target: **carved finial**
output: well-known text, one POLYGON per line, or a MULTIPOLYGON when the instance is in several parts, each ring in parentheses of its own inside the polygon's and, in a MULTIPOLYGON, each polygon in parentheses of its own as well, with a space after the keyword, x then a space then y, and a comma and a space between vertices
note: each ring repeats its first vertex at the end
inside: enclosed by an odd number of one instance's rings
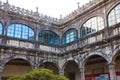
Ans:
POLYGON ((10 1, 6 0, 6 3, 10 3, 8 2, 10 1))
POLYGON ((80 8, 79 4, 81 3, 77 2, 78 6, 78 8, 80 8))
POLYGON ((60 19, 62 19, 62 15, 60 15, 60 19))
POLYGON ((36 7, 36 12, 38 12, 38 7, 36 7))

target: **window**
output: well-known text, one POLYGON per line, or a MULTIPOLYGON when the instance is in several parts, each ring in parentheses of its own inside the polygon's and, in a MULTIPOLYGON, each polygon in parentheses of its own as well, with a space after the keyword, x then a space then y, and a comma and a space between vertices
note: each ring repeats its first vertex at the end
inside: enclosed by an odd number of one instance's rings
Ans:
POLYGON ((90 19, 85 22, 82 26, 80 30, 80 34, 81 38, 82 38, 88 35, 103 29, 104 27, 104 22, 102 17, 94 17, 90 19))
POLYGON ((0 35, 2 35, 3 27, 1 22, 0 25, 0 35))
POLYGON ((39 35, 39 41, 41 44, 52 45, 59 45, 60 41, 60 39, 58 35, 54 32, 48 30, 44 30, 40 32, 39 35))
POLYGON ((63 38, 63 45, 64 45, 77 40, 78 36, 77 38, 77 30, 73 28, 68 30, 64 33, 63 38))
POLYGON ((29 27, 25 25, 21 24, 12 24, 8 26, 7 32, 7 36, 17 38, 28 40, 35 40, 35 34, 33 30, 29 27))
POLYGON ((110 26, 114 25, 118 23, 120 23, 120 4, 119 4, 114 8, 112 9, 108 15, 108 25, 110 26))

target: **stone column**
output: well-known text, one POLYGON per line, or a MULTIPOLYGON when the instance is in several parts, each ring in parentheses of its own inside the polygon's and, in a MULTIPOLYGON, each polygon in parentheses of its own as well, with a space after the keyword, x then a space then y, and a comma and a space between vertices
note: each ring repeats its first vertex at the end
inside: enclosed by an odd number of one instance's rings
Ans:
POLYGON ((59 70, 59 75, 64 76, 64 70, 62 69, 59 70))
POLYGON ((110 63, 108 64, 109 68, 110 80, 116 80, 116 76, 115 67, 115 63, 110 63))
POLYGON ((2 77, 2 72, 4 68, 0 66, 0 80, 3 80, 1 79, 2 77))
POLYGON ((80 80, 85 80, 85 74, 84 69, 86 68, 80 68, 80 80))

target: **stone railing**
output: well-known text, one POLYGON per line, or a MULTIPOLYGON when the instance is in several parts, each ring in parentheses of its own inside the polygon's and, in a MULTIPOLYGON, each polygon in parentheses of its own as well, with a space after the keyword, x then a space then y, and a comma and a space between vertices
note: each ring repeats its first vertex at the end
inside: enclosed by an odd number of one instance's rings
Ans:
POLYGON ((2 38, 1 36, 0 40, 0 44, 3 45, 12 46, 18 48, 33 49, 41 51, 50 52, 51 54, 51 52, 59 54, 64 53, 68 51, 70 51, 75 50, 80 48, 89 47, 93 44, 96 45, 96 44, 100 44, 104 42, 108 39, 114 38, 118 39, 118 38, 120 34, 120 27, 118 26, 114 27, 111 27, 108 32, 106 30, 106 29, 95 33, 95 34, 92 35, 92 34, 87 37, 83 38, 85 39, 80 39, 77 41, 71 44, 64 46, 58 47, 60 46, 51 46, 39 44, 39 47, 36 48, 35 46, 37 45, 33 42, 26 41, 15 39, 10 38, 6 38, 6 39, 4 37, 2 38), (1 39, 4 39, 6 40, 6 43, 7 44, 2 44, 2 41, 5 42, 1 39), (109 31, 110 34, 108 34, 109 31))
POLYGON ((39 45, 39 50, 50 52, 59 53, 61 53, 61 49, 59 47, 55 47, 44 45, 39 45))
POLYGON ((27 42, 19 40, 8 39, 6 44, 7 46, 11 46, 20 48, 33 49, 35 48, 35 44, 30 42, 27 42))
POLYGON ((65 51, 64 52, 77 49, 77 48, 81 48, 88 45, 101 42, 102 41, 105 39, 105 33, 103 32, 99 33, 97 33, 93 35, 87 37, 83 39, 80 39, 76 42, 75 43, 65 47, 65 51))
POLYGON ((39 15, 38 8, 36 8, 36 12, 31 11, 33 10, 30 11, 23 8, 17 7, 13 6, 15 5, 10 5, 8 2, 4 3, 0 1, 0 9, 6 11, 7 12, 11 12, 15 13, 28 17, 34 18, 36 20, 40 21, 44 21, 44 22, 49 24, 50 23, 59 24, 57 25, 62 24, 74 18, 78 15, 83 13, 85 11, 98 4, 103 1, 105 0, 92 0, 94 1, 89 1, 91 2, 87 3, 81 7, 76 10, 75 10, 71 13, 62 19, 63 18, 60 19, 51 17, 46 15, 40 14, 39 15))
POLYGON ((76 10, 75 10, 71 13, 65 17, 64 17, 62 22, 64 23, 74 18, 78 15, 81 14, 87 10, 88 10, 92 7, 104 1, 105 0, 91 0, 93 1, 89 1, 89 3, 87 3, 81 7, 80 7, 76 10))
POLYGON ((11 12, 15 13, 28 17, 34 18, 36 20, 37 18, 38 21, 42 20, 43 21, 52 23, 59 24, 59 22, 62 20, 60 19, 54 18, 46 15, 40 14, 38 12, 38 8, 36 8, 36 12, 31 11, 33 10, 30 11, 23 8, 17 7, 13 6, 15 5, 10 5, 8 2, 4 3, 0 1, 0 9, 6 11, 7 12, 11 12))

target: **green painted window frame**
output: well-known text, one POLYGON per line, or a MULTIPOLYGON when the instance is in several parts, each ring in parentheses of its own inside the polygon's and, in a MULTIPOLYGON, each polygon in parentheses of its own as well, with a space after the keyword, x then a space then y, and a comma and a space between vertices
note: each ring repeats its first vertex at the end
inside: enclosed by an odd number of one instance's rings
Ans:
POLYGON ((48 45, 59 46, 60 44, 60 37, 54 32, 50 30, 43 30, 41 31, 40 32, 38 38, 39 43, 42 44, 48 45))
POLYGON ((76 29, 74 28, 70 28, 72 29, 68 29, 63 35, 63 41, 62 39, 63 45, 64 45, 68 44, 77 40, 78 38, 78 34, 76 33, 78 33, 76 29))

